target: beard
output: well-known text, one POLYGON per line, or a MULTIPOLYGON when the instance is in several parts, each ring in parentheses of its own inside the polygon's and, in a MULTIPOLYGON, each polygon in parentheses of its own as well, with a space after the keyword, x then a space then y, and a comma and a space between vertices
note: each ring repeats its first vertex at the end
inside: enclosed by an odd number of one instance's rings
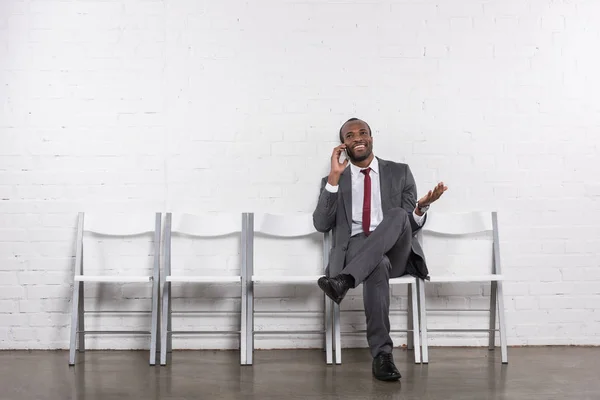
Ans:
POLYGON ((367 159, 372 153, 372 146, 370 145, 365 145, 366 149, 363 153, 359 155, 355 154, 353 149, 349 148, 347 149, 348 157, 351 161, 355 163, 357 162, 361 162, 367 159))

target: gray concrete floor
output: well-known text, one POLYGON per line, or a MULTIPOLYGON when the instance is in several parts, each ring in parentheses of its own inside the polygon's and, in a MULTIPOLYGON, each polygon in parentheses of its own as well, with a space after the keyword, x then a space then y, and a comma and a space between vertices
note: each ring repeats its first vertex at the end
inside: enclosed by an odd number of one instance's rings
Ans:
POLYGON ((371 377, 371 358, 366 349, 350 349, 343 351, 343 365, 327 366, 324 362, 324 353, 318 350, 256 351, 254 366, 239 366, 239 353, 232 351, 177 351, 173 353, 171 363, 165 367, 147 365, 148 353, 140 351, 89 351, 79 357, 76 367, 68 367, 68 353, 63 351, 0 351, 0 400, 69 399, 102 400, 121 399, 325 399, 474 399, 600 399, 600 348, 561 347, 509 348, 509 365, 501 365, 499 351, 493 352, 477 348, 431 348, 429 365, 414 365, 410 352, 398 348, 394 353, 396 363, 403 376, 399 382, 391 383, 380 382, 371 377))

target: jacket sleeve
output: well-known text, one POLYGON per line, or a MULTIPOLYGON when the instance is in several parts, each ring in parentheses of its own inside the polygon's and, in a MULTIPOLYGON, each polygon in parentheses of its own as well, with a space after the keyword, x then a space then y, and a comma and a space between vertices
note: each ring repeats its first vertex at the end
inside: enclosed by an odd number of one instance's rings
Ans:
POLYGON ((405 183, 402 196, 402 200, 401 207, 407 211, 413 233, 415 233, 424 226, 425 222, 426 224, 427 215, 425 214, 422 224, 419 226, 414 219, 413 213, 416 207, 417 197, 417 190, 415 181, 409 166, 406 164, 405 173, 405 183))
POLYGON ((319 198, 315 209, 313 213, 313 223, 316 230, 320 232, 327 232, 333 228, 335 224, 337 205, 337 199, 340 192, 332 193, 325 189, 327 179, 326 177, 322 179, 319 198))

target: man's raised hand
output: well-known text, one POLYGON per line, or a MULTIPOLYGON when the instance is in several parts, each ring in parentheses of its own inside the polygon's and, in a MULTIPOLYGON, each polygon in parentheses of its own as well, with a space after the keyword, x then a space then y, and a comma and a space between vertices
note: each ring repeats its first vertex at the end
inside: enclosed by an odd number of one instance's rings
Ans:
POLYGON ((448 188, 443 182, 437 183, 437 185, 418 201, 419 206, 424 207, 429 205, 439 199, 442 195, 448 188))
POLYGON ((337 186, 340 176, 347 166, 350 161, 346 158, 343 163, 340 163, 340 159, 342 152, 344 152, 346 148, 346 144, 341 144, 333 149, 331 160, 331 166, 330 173, 328 178, 328 182, 330 185, 337 186))

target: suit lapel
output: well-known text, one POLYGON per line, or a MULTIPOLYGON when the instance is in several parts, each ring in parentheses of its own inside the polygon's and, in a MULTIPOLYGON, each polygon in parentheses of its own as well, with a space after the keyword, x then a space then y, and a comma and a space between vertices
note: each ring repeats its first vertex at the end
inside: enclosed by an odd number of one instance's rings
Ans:
POLYGON ((391 194, 392 178, 391 173, 389 169, 389 164, 384 160, 378 159, 380 170, 380 191, 382 207, 383 212, 388 211, 391 207, 391 194))
POLYGON ((351 174, 350 167, 347 167, 341 175, 339 184, 343 202, 348 225, 350 228, 352 225, 352 191, 351 174))

